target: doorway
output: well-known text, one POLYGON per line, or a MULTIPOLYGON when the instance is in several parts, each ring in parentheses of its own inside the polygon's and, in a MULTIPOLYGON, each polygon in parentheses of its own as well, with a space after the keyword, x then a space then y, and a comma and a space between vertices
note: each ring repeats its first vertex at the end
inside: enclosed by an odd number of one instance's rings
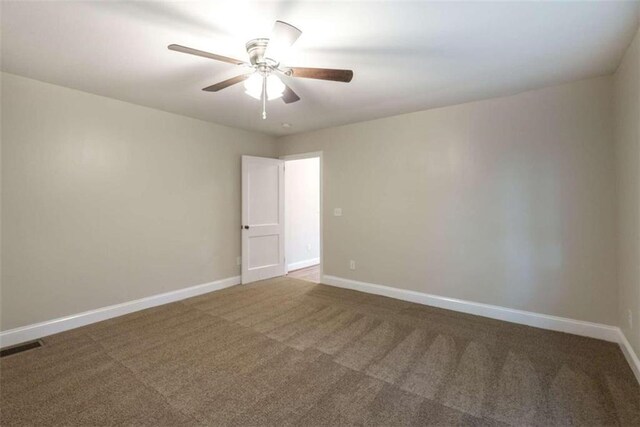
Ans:
POLYGON ((321 279, 322 244, 321 229, 321 181, 322 157, 320 152, 280 157, 285 163, 285 268, 289 277, 319 283, 321 279))

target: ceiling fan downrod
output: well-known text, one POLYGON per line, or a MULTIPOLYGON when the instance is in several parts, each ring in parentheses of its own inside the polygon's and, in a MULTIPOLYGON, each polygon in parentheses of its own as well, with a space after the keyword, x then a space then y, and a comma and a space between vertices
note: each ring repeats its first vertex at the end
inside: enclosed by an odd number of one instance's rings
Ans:
POLYGON ((267 89, 267 75, 263 75, 262 94, 262 119, 266 121, 266 109, 267 89))

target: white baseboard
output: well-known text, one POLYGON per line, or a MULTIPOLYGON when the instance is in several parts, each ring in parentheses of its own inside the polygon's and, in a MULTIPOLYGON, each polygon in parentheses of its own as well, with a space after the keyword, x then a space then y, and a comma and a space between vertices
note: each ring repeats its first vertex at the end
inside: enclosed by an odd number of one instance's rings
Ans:
POLYGON ((292 271, 312 266, 317 265, 320 263, 320 258, 312 258, 314 259, 310 259, 293 263, 289 264, 288 263, 287 269, 288 267, 288 271, 292 271))
POLYGON ((324 274, 321 282, 325 284, 384 296, 402 300, 491 318, 551 330, 565 332, 604 340, 612 342, 619 342, 619 328, 613 326, 536 313, 520 310, 434 295, 413 291, 341 278, 324 274))
POLYGON ((619 327, 543 314, 469 301, 427 294, 420 292, 369 283, 333 276, 323 275, 320 282, 328 285, 387 297, 461 312, 539 328, 568 333, 618 343, 639 384, 640 382, 640 360, 622 331, 619 327))
POLYGON ((640 361, 623 333, 619 327, 583 321, 514 309, 498 306, 439 296, 408 290, 363 282, 327 275, 322 275, 321 283, 329 285, 402 300, 500 320, 551 330, 599 339, 619 344, 636 378, 640 384, 640 361))
POLYGON ((47 321, 21 327, 0 332, 0 348, 10 346, 83 326, 149 308, 177 301, 226 288, 240 283, 240 275, 220 280, 151 296, 139 299, 96 309, 47 321))
POLYGON ((637 380, 640 384, 640 360, 631 345, 622 331, 623 330, 619 330, 619 343, 623 353, 636 377, 637 380))
MULTIPOLYGON (((618 327, 519 310, 428 294, 419 292, 363 282, 327 275, 323 275, 321 281, 324 284, 402 300, 486 317, 551 330, 569 333, 618 343, 638 381, 640 384, 640 361, 624 334, 618 327)), ((0 332, 0 348, 10 346, 134 312, 204 294, 239 284, 241 280, 240 276, 228 278, 114 305, 0 332)))

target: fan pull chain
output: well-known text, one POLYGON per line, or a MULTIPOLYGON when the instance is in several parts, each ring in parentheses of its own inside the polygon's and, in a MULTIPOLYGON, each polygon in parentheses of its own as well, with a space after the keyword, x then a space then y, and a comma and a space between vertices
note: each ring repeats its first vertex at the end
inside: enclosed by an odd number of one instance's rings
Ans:
POLYGON ((266 108, 267 88, 267 77, 265 76, 263 77, 262 94, 262 119, 266 121, 266 108))

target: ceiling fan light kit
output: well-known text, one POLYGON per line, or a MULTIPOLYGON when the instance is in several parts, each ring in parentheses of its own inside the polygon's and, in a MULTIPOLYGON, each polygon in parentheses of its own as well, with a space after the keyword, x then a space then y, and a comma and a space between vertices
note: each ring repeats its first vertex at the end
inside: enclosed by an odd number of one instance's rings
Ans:
POLYGON ((267 76, 263 76, 256 72, 244 81, 245 93, 258 100, 262 100, 263 80, 266 79, 267 100, 271 100, 282 97, 285 89, 285 85, 277 76, 272 74, 267 76))
POLYGON ((168 45, 168 49, 237 65, 245 66, 254 70, 246 73, 209 86, 202 90, 209 92, 216 92, 225 88, 244 81, 245 93, 258 100, 262 101, 262 118, 266 120, 266 101, 281 98, 287 104, 295 102, 301 99, 292 89, 281 80, 280 76, 307 78, 343 82, 349 83, 353 77, 353 70, 292 67, 281 67, 279 62, 276 58, 280 58, 293 44, 301 36, 301 31, 295 27, 282 21, 276 21, 272 33, 271 39, 263 38, 253 39, 246 44, 246 48, 249 58, 249 63, 235 59, 175 44, 168 45))

